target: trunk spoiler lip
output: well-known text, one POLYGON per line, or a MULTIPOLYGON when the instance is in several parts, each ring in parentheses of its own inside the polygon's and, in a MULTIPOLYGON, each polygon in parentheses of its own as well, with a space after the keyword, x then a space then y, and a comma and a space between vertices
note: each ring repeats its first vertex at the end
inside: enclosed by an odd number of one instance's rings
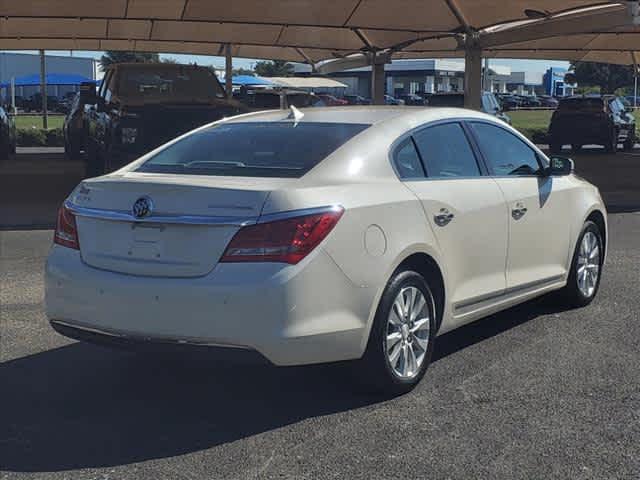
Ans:
POLYGON ((80 217, 91 218, 110 221, 116 221, 136 223, 171 224, 222 226, 233 226, 242 227, 301 216, 330 212, 344 209, 341 205, 337 204, 326 206, 279 212, 250 217, 226 216, 182 215, 151 215, 147 217, 138 218, 128 211, 91 208, 78 206, 67 200, 64 205, 73 214, 80 217))

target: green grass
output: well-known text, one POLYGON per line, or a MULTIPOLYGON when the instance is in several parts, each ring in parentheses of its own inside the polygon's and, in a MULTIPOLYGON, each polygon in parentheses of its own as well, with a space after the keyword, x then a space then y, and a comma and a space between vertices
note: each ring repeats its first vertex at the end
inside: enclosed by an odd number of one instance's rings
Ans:
POLYGON ((514 127, 520 130, 529 129, 546 129, 548 128, 553 111, 549 110, 533 110, 531 111, 510 111, 506 113, 511 117, 514 127))
MULTIPOLYGON (((33 129, 31 128, 41 129, 43 125, 41 115, 19 115, 15 117, 16 129, 33 129)), ((48 129, 62 128, 64 117, 65 116, 59 115, 52 116, 50 114, 48 117, 48 129)))

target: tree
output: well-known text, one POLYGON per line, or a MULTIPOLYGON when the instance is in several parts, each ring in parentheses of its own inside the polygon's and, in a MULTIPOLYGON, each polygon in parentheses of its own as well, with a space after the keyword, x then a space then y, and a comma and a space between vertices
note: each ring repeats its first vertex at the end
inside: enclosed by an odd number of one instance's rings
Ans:
POLYGON ((178 60, 172 57, 166 57, 161 59, 161 63, 168 64, 177 64, 179 63, 178 60))
POLYGON ((568 73, 565 77, 566 83, 577 83, 583 86, 595 86, 600 87, 600 94, 613 94, 616 90, 633 84, 633 67, 629 66, 588 62, 573 62, 571 65, 573 71, 568 73))
POLYGON ((235 68, 233 69, 232 70, 232 74, 233 76, 246 75, 252 76, 255 74, 254 70, 243 68, 235 68))
POLYGON ((103 70, 105 70, 110 65, 118 63, 155 63, 160 61, 159 54, 155 53, 148 53, 125 51, 106 51, 104 55, 101 56, 100 63, 103 70))
POLYGON ((255 71, 259 76, 272 77, 283 77, 292 76, 294 72, 294 67, 289 63, 285 61, 281 60, 277 60, 273 61, 260 61, 256 63, 255 67, 255 71))

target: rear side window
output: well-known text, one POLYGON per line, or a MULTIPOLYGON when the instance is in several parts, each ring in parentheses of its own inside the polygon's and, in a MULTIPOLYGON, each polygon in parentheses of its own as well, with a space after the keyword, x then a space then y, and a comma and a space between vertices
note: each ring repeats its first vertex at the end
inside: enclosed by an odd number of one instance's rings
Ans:
POLYGON ((414 138, 420 154, 425 164, 427 177, 434 178, 476 177, 482 175, 475 156, 462 127, 459 123, 447 123, 426 128, 415 134, 414 138))
POLYGON ((518 137, 504 129, 496 126, 484 123, 470 123, 474 132, 483 155, 492 173, 497 176, 510 176, 537 175, 540 171, 540 166, 536 152, 518 137))
POLYGON ((414 144, 413 140, 410 138, 406 140, 396 149, 394 158, 397 171, 401 179, 408 179, 425 178, 425 173, 420 158, 414 144))
POLYGON ((284 177, 297 178, 302 176, 353 137, 370 126, 362 124, 272 122, 240 123, 220 124, 190 135, 157 153, 138 168, 138 172, 225 176, 266 177, 284 177))

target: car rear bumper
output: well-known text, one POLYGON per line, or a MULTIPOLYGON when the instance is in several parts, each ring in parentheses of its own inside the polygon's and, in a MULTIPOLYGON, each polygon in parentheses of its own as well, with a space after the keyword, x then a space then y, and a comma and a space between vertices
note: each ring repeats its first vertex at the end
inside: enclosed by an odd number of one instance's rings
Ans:
POLYGON ((321 249, 294 267, 275 264, 219 264, 208 276, 193 278, 159 278, 130 275, 96 269, 85 264, 79 252, 55 245, 48 259, 45 273, 46 313, 58 331, 70 337, 101 343, 149 343, 210 346, 256 351, 276 365, 294 365, 329 362, 360 358, 366 345, 367 325, 373 297, 371 288, 361 288, 351 283, 328 255, 321 249))

